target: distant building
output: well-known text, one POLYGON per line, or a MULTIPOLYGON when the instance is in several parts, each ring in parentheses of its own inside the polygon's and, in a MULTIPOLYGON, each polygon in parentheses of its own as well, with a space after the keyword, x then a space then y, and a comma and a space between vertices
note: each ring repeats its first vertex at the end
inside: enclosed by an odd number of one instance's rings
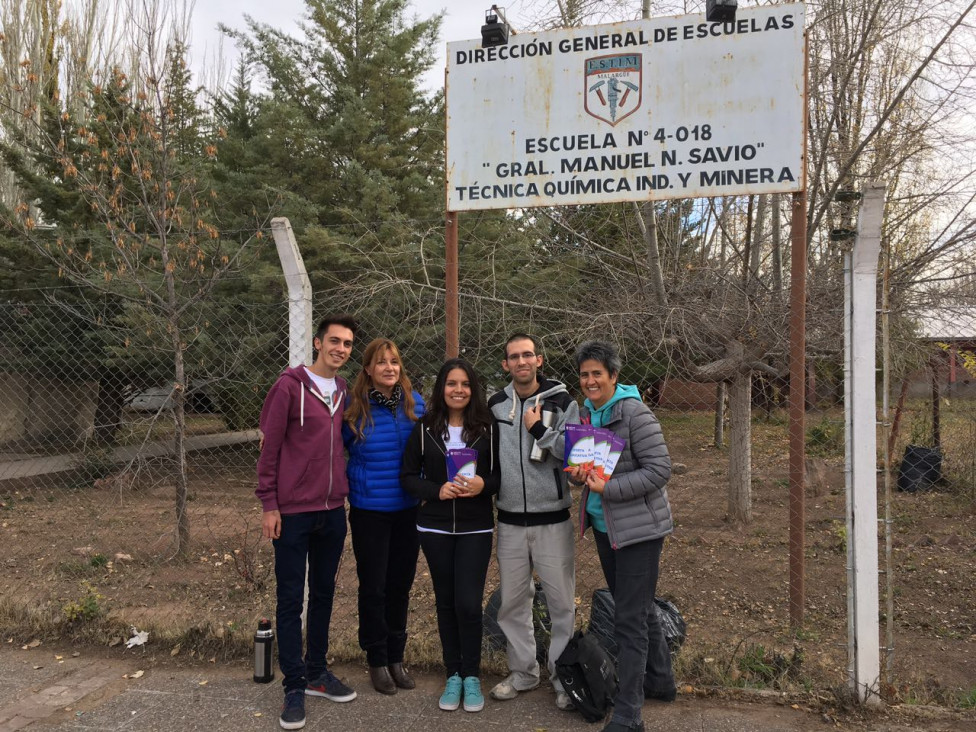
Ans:
MULTIPOLYGON (((955 305, 921 311, 916 317, 920 341, 931 343, 933 347, 932 364, 943 396, 952 397, 976 398, 976 375, 965 367, 965 362, 976 363, 976 306, 955 305)), ((909 393, 913 396, 927 396, 932 394, 932 383, 929 376, 923 375, 911 382, 909 393)))

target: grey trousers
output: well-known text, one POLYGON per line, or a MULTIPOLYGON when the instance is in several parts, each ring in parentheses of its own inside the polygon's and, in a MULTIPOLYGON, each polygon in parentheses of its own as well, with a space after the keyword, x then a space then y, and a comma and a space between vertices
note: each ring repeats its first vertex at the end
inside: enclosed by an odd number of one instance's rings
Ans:
POLYGON ((575 574, 573 521, 568 519, 559 523, 535 526, 518 526, 499 522, 497 536, 497 558, 499 567, 501 600, 497 622, 506 636, 508 666, 515 679, 516 688, 532 686, 539 677, 540 671, 536 656, 536 644, 533 630, 532 603, 534 595, 533 569, 538 576, 546 596, 551 622, 551 635, 548 653, 548 666, 550 678, 555 688, 561 690, 555 671, 555 661, 562 652, 572 635, 575 621, 575 574))

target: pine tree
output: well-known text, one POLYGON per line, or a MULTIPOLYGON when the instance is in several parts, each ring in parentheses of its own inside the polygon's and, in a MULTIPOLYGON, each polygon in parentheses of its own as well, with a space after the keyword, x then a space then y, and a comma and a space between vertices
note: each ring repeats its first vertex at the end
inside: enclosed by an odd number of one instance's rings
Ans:
POLYGON ((441 218, 443 204, 440 184, 443 174, 443 112, 440 96, 428 97, 420 88, 420 77, 433 64, 432 48, 439 30, 440 16, 417 22, 406 21, 406 0, 309 0, 303 39, 294 39, 270 27, 251 21, 249 34, 231 33, 240 42, 266 78, 271 95, 264 102, 264 114, 277 122, 279 132, 278 149, 267 151, 291 189, 317 206, 316 223, 324 225, 355 224, 376 232, 389 220, 441 218))
POLYGON ((113 341, 105 345, 109 362, 157 366, 144 370, 163 375, 172 387, 176 497, 176 555, 185 556, 189 548, 188 487, 186 448, 186 409, 195 371, 227 344, 207 332, 213 319, 222 312, 218 295, 223 279, 238 272, 261 233, 246 229, 224 234, 219 227, 220 198, 211 184, 217 145, 206 134, 184 59, 185 48, 178 43, 167 50, 165 68, 156 68, 151 52, 135 81, 116 68, 104 84, 90 80, 88 95, 67 107, 55 100, 44 112, 34 144, 26 137, 20 150, 6 144, 4 153, 19 176, 20 189, 34 195, 35 208, 21 202, 14 211, 21 235, 91 302, 106 302, 111 310, 97 318, 92 331, 113 341), (46 226, 39 226, 34 209, 38 209, 46 226))

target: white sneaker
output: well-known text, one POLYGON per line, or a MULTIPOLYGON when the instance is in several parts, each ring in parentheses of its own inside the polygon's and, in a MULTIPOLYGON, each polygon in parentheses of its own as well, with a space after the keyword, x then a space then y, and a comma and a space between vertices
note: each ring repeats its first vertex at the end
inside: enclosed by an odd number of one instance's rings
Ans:
POLYGON ((556 691, 556 706, 561 710, 572 710, 574 707, 569 695, 563 691, 556 691))
POLYGON ((527 686, 522 687, 516 686, 516 674, 513 673, 497 684, 491 690, 490 695, 493 699, 500 700, 510 700, 516 698, 519 692, 529 691, 538 687, 541 680, 537 677, 527 686))

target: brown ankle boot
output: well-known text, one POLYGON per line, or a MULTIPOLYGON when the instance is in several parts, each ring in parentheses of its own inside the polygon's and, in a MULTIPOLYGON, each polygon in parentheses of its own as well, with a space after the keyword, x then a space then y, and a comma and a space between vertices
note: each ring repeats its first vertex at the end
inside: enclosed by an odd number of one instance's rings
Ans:
POLYGON ((394 682, 389 670, 385 665, 381 667, 369 667, 369 674, 373 687, 382 694, 393 695, 397 693, 397 686, 394 682))
POLYGON ((389 674, 397 687, 405 689, 414 689, 416 685, 414 680, 408 673, 401 662, 388 665, 389 674))

